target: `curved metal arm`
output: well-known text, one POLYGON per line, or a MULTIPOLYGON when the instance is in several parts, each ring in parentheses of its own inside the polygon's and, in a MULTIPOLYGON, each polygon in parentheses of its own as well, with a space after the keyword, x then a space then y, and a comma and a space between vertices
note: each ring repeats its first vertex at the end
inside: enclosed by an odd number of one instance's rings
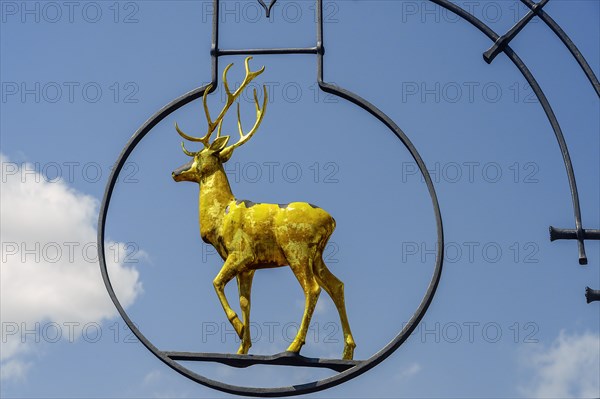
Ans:
MULTIPOLYGON (((579 256, 579 263, 583 265, 587 264, 587 257, 585 252, 584 237, 581 214, 579 196, 573 167, 566 142, 559 123, 550 104, 541 88, 530 71, 524 63, 507 44, 504 48, 504 52, 507 56, 515 65, 523 75, 538 98, 542 107, 548 118, 553 130, 562 154, 568 178, 572 200, 577 236, 579 256)), ((470 23, 495 42, 499 39, 499 35, 480 20, 460 7, 447 0, 429 0, 455 13, 463 18, 470 23)))
MULTIPOLYGON (((538 10, 537 15, 554 32, 568 49, 579 64, 588 79, 599 97, 600 97, 600 83, 589 64, 587 62, 585 58, 563 29, 543 10, 538 10)), ((521 2, 531 9, 537 4, 531 0, 521 0, 521 2)))

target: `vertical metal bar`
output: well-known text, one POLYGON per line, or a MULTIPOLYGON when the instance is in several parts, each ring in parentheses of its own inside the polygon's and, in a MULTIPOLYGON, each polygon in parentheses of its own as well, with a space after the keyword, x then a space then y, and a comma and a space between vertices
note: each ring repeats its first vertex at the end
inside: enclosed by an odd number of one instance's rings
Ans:
POLYGON ((212 41, 210 55, 211 53, 211 86, 209 90, 209 94, 210 93, 217 89, 218 81, 218 68, 219 46, 219 0, 213 0, 213 8, 214 6, 213 18, 212 41))
POLYGON ((323 22, 323 7, 322 0, 317 0, 316 4, 317 34, 317 82, 323 82, 323 67, 324 45, 323 22))

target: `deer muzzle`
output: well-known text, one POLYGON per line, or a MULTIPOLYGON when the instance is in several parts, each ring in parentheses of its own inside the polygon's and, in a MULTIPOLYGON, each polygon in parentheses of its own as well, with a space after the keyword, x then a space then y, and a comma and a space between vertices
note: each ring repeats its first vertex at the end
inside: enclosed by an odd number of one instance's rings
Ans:
POLYGON ((177 182, 188 180, 187 178, 186 180, 186 172, 189 172, 193 165, 193 160, 178 168, 172 172, 172 178, 177 182))

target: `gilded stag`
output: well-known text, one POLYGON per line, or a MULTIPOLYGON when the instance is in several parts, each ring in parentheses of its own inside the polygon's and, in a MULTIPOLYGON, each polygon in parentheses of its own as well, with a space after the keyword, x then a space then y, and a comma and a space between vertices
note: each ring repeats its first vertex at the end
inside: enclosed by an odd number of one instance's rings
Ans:
POLYGON ((246 75, 240 86, 232 94, 227 81, 227 73, 233 64, 229 64, 223 71, 223 85, 227 97, 225 104, 216 119, 212 121, 207 102, 209 88, 204 92, 203 103, 209 130, 203 137, 188 136, 176 125, 177 132, 186 140, 202 143, 204 148, 196 152, 189 152, 182 141, 182 149, 192 160, 171 174, 175 181, 189 181, 198 183, 200 187, 199 202, 199 219, 201 238, 212 245, 224 260, 224 264, 213 282, 218 297, 228 318, 242 342, 237 354, 247 354, 251 346, 250 329, 250 296, 253 277, 256 270, 289 265, 305 293, 305 308, 299 332, 286 351, 298 353, 304 344, 310 321, 322 288, 330 295, 338 311, 344 335, 343 359, 353 359, 355 345, 346 313, 343 283, 330 272, 323 261, 323 251, 337 224, 332 216, 323 209, 305 202, 294 202, 287 204, 254 203, 250 201, 236 199, 232 193, 223 165, 232 155, 234 149, 244 144, 255 134, 263 119, 267 104, 267 88, 263 85, 263 99, 261 107, 255 89, 256 122, 248 133, 243 133, 238 100, 237 105, 238 128, 240 136, 239 142, 228 146, 230 137, 221 135, 222 122, 227 112, 251 81, 264 72, 264 67, 257 71, 250 71, 249 62, 252 56, 245 59, 246 75), (225 287, 235 276, 237 280, 240 305, 243 317, 243 324, 229 304, 224 291, 225 287), (210 136, 217 130, 215 139, 210 143, 210 136))

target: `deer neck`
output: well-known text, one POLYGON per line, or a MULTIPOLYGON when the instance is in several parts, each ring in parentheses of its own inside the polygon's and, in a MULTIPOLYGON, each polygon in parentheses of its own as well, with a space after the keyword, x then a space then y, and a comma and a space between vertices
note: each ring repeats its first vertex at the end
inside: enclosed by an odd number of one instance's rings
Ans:
POLYGON ((202 239, 214 245, 217 241, 225 210, 231 201, 234 200, 230 185, 222 165, 220 165, 216 172, 203 178, 200 185, 199 208, 200 230, 202 239))

